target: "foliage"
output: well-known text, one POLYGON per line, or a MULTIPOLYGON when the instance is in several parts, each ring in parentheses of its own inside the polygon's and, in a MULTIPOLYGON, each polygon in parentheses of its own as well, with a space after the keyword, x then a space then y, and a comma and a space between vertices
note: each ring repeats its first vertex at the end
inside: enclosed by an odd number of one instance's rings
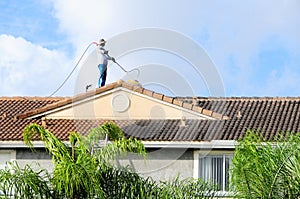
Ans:
POLYGON ((83 138, 83 141, 87 147, 91 150, 92 150, 92 148, 96 146, 96 147, 99 146, 99 140, 104 140, 106 137, 107 135, 108 140, 115 141, 125 137, 122 131, 118 126, 111 122, 107 122, 102 125, 98 127, 91 129, 89 133, 86 137, 83 138))
POLYGON ((136 173, 131 171, 127 168, 107 167, 98 171, 101 177, 100 183, 104 192, 104 196, 108 199, 121 198, 149 198, 145 196, 147 196, 152 192, 150 191, 156 188, 155 183, 149 178, 146 179, 141 177, 136 173))
MULTIPOLYGON (((21 169, 16 162, 11 162, 6 165, 5 169, 0 170, 0 189, 3 195, 10 198, 22 198, 20 199, 32 198, 32 196, 36 196, 38 198, 53 198, 52 191, 47 180, 49 177, 47 170, 41 169, 33 170, 32 168, 34 165, 25 165, 25 167, 21 169)), ((36 167, 39 165, 35 165, 36 167)))
POLYGON ((257 131, 248 131, 246 137, 240 141, 236 148, 232 166, 231 174, 232 178, 231 180, 233 188, 237 191, 237 197, 246 198, 300 198, 300 133, 293 135, 291 132, 284 136, 280 136, 276 137, 274 142, 268 142, 262 139, 257 131))
POLYGON ((146 150, 144 146, 140 141, 135 138, 129 137, 131 138, 126 138, 121 130, 118 126, 111 122, 107 122, 99 127, 91 129, 90 133, 84 138, 84 143, 89 149, 92 154, 98 161, 101 165, 99 166, 106 166, 108 165, 113 166, 114 161, 117 155, 124 154, 128 152, 137 153, 144 156, 146 155, 146 150), (99 140, 105 140, 106 134, 111 142, 104 143, 105 147, 100 146, 99 140), (97 148, 100 149, 101 150, 97 150, 97 148))
POLYGON ((52 154, 54 166, 53 176, 50 181, 54 191, 55 197, 80 198, 91 198, 98 197, 102 198, 104 193, 101 186, 99 186, 100 176, 99 168, 104 168, 109 165, 111 166, 116 155, 120 154, 126 151, 145 154, 145 148, 141 142, 132 138, 126 139, 120 128, 113 123, 105 123, 99 127, 91 130, 88 136, 84 137, 75 132, 71 132, 69 137, 70 145, 67 145, 56 137, 51 132, 36 124, 32 124, 26 127, 23 135, 25 143, 31 148, 33 148, 32 141, 37 135, 45 144, 45 148, 52 154), (97 141, 106 137, 107 134, 111 142, 95 151, 93 147, 97 141))
POLYGON ((144 178, 140 176, 126 167, 122 168, 117 168, 113 165, 116 156, 120 155, 127 152, 133 152, 145 155, 146 151, 143 144, 134 138, 126 138, 120 128, 113 123, 105 123, 99 127, 92 129, 90 133, 84 137, 75 132, 70 132, 69 145, 61 141, 50 132, 37 124, 32 124, 26 127, 23 135, 25 143, 34 150, 32 141, 39 137, 44 143, 47 150, 52 155, 54 166, 54 171, 50 176, 46 170, 41 169, 37 170, 33 170, 29 164, 22 169, 15 163, 10 163, 5 170, 0 170, 0 189, 5 197, 24 198, 109 198, 160 198, 164 199, 175 198, 213 198, 214 192, 212 186, 200 180, 194 180, 190 179, 180 180, 178 178, 173 181, 163 181, 159 182, 155 181, 150 178, 144 178), (99 140, 103 140, 108 138, 104 144, 99 143, 99 140))
POLYGON ((97 168, 96 162, 92 156, 88 155, 88 150, 85 145, 81 141, 81 137, 75 132, 71 132, 69 137, 71 148, 52 134, 52 133, 40 126, 36 124, 31 124, 25 128, 23 136, 25 142, 28 146, 32 148, 32 139, 36 134, 40 137, 45 144, 45 147, 52 155, 54 166, 53 176, 51 179, 51 183, 53 187, 55 195, 70 198, 87 197, 98 196, 102 196, 102 190, 97 186, 89 186, 97 182, 97 178, 94 174, 97 168))
POLYGON ((187 178, 189 179, 185 179, 181 180, 178 178, 174 179, 176 180, 170 181, 164 181, 160 182, 159 187, 158 193, 157 194, 158 198, 171 199, 184 198, 191 198, 189 199, 198 198, 213 198, 216 196, 215 187, 212 185, 199 179, 198 180, 187 178))
POLYGON ((101 184, 104 192, 105 198, 109 199, 120 198, 129 198, 142 199, 146 198, 153 199, 184 199, 188 198, 192 199, 197 198, 214 198, 215 194, 214 188, 211 184, 201 181, 203 180, 185 179, 181 180, 177 178, 171 181, 155 181, 150 178, 144 178, 126 168, 119 168, 109 167, 105 169, 100 171, 102 178, 101 184))

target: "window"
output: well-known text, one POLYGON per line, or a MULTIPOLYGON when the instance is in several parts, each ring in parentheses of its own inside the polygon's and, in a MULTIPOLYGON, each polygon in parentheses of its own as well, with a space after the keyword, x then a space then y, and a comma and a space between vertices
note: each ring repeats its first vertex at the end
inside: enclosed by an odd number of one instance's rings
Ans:
POLYGON ((217 185, 218 189, 216 190, 221 191, 228 191, 229 179, 229 167, 232 161, 233 155, 231 154, 220 154, 216 155, 201 155, 199 156, 199 160, 198 177, 208 182, 210 182, 216 185, 217 185))

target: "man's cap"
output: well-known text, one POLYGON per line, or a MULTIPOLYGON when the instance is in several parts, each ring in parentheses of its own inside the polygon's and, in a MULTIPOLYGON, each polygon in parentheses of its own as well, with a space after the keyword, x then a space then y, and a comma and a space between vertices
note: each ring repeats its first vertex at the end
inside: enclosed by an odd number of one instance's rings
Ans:
POLYGON ((103 39, 101 39, 99 43, 101 44, 99 45, 103 44, 102 45, 106 43, 107 42, 103 39))

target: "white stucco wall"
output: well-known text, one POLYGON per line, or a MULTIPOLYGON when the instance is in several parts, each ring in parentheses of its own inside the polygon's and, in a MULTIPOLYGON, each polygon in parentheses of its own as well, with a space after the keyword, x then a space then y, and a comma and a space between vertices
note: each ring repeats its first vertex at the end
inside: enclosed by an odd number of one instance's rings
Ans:
POLYGON ((184 149, 168 149, 158 149, 149 151, 145 159, 139 156, 131 154, 128 158, 119 158, 117 162, 119 166, 129 165, 134 171, 138 173, 142 176, 146 177, 150 176, 155 180, 166 180, 173 179, 179 176, 181 178, 189 178, 193 177, 193 151, 184 149))
POLYGON ((1 150, 0 151, 0 169, 4 169, 6 165, 7 162, 12 161, 16 159, 16 152, 15 150, 11 150, 3 149, 1 150))

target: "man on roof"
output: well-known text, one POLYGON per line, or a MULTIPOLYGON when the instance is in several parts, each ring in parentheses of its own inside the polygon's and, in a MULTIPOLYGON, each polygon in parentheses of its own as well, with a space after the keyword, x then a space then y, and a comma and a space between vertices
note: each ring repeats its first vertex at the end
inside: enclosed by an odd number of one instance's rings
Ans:
POLYGON ((102 38, 97 46, 96 50, 98 61, 98 68, 100 72, 100 76, 98 82, 98 86, 99 88, 105 86, 106 79, 107 73, 107 68, 108 60, 113 60, 111 61, 115 62, 115 59, 112 57, 108 55, 108 51, 104 49, 104 48, 106 41, 103 39, 102 38))

